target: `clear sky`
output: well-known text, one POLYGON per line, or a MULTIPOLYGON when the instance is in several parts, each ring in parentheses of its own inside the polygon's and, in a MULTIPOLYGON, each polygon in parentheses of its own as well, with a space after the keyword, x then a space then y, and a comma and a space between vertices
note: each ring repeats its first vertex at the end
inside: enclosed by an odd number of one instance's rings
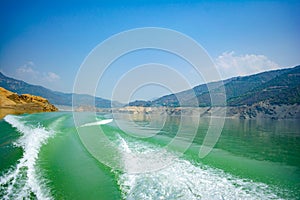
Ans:
MULTIPOLYGON (((216 64, 222 78, 251 74, 265 70, 296 66, 300 64, 300 26, 299 1, 164 1, 157 0, 141 1, 130 0, 115 1, 32 1, 2 0, 0 4, 0 27, 1 31, 0 44, 0 71, 9 76, 20 79, 33 84, 39 84, 51 89, 66 92, 72 92, 74 79, 81 64, 90 51, 101 42, 113 35, 129 29, 145 27, 161 27, 176 30, 189 36, 198 42, 208 53, 216 64)), ((119 78, 127 71, 143 63, 156 62, 170 65, 188 79, 192 86, 202 83, 202 79, 190 71, 190 67, 180 59, 166 53, 148 50, 131 54, 115 62, 101 81, 101 86, 97 91, 97 96, 109 98, 114 85, 119 78)), ((139 92, 135 92, 133 99, 150 99, 169 92, 154 85, 146 87, 139 92)))

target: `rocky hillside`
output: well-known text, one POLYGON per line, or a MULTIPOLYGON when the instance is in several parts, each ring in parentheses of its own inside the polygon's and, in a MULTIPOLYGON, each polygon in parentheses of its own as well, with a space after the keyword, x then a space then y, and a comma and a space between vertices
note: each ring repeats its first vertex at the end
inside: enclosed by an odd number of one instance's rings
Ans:
POLYGON ((24 113, 45 112, 50 112, 59 110, 54 106, 55 105, 50 104, 48 100, 42 97, 28 94, 24 94, 20 95, 17 94, 0 87, 0 118, 1 118, 8 114, 20 114, 24 113))

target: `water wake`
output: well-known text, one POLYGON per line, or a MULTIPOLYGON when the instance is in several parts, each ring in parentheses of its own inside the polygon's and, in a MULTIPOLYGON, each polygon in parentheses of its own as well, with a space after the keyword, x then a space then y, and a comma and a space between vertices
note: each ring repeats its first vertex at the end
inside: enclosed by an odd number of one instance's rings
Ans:
POLYGON ((54 135, 54 131, 50 130, 46 130, 43 126, 38 125, 35 127, 30 125, 26 125, 21 119, 20 117, 8 115, 3 119, 7 122, 13 127, 17 129, 22 135, 14 144, 14 145, 23 149, 23 157, 19 160, 17 165, 12 169, 10 170, 0 178, 0 187, 1 185, 0 196, 4 199, 29 199, 33 198, 42 199, 52 199, 49 191, 46 187, 46 181, 41 178, 38 171, 36 166, 36 162, 41 146, 46 143, 48 138, 54 135))
MULTIPOLYGON (((187 199, 191 200, 195 199, 280 199, 269 186, 263 183, 257 183, 250 180, 242 179, 235 177, 220 170, 198 164, 195 164, 183 158, 178 158, 174 159, 174 153, 168 152, 169 153, 164 153, 165 159, 172 158, 173 162, 165 168, 152 172, 131 174, 129 169, 120 175, 118 182, 124 199, 132 200, 137 199, 187 199)), ((129 152, 137 154, 137 156, 144 151, 153 151, 158 146, 155 147, 150 144, 141 142, 127 142, 122 138, 120 138, 120 148, 123 148, 123 152, 129 152)), ((131 165, 127 165, 127 167, 131 167, 131 165)))
POLYGON ((81 127, 94 126, 98 125, 102 125, 110 123, 114 120, 112 119, 104 119, 106 120, 95 121, 97 122, 87 123, 86 124, 79 126, 81 127))

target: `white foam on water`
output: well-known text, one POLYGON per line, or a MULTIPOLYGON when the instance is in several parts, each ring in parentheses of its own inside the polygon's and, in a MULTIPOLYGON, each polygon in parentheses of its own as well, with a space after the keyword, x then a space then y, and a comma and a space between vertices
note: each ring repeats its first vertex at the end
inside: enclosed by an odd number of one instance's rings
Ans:
POLYGON ((97 122, 87 123, 86 124, 79 126, 81 127, 94 126, 98 125, 102 125, 110 123, 114 120, 112 119, 104 119, 106 120, 95 121, 97 122))
POLYGON ((3 199, 24 199, 31 198, 33 194, 38 199, 52 199, 50 192, 46 187, 46 180, 43 180, 39 174, 38 170, 36 166, 36 161, 38 157, 41 146, 46 143, 48 138, 54 135, 54 130, 46 130, 43 126, 37 125, 36 127, 28 125, 21 121, 20 117, 8 115, 3 119, 7 122, 13 127, 17 129, 22 135, 14 144, 14 145, 23 149, 23 156, 18 162, 15 168, 10 170, 0 178, 1 193, 3 193, 3 199))
MULTIPOLYGON (((204 165, 195 164, 188 160, 177 157, 174 159, 175 153, 169 152, 164 154, 164 159, 173 158, 173 163, 160 170, 144 173, 140 173, 132 174, 130 167, 132 167, 131 163, 126 164, 128 172, 124 172, 119 177, 118 183, 122 192, 123 199, 131 200, 136 199, 152 200, 161 199, 182 199, 187 200, 205 199, 209 200, 214 199, 268 199, 280 199, 269 186, 263 183, 254 182, 250 180, 236 177, 221 170, 212 168, 204 165)), ((159 147, 153 147, 154 145, 139 141, 140 142, 125 141, 122 137, 120 148, 123 148, 124 152, 128 152, 128 148, 131 153, 139 155, 143 151, 153 151, 154 148, 158 149, 159 147)))
POLYGON ((120 141, 120 145, 121 149, 127 153, 131 153, 131 151, 129 147, 128 146, 127 142, 120 136, 119 137, 120 141))
POLYGON ((171 156, 165 149, 159 148, 153 145, 149 146, 144 146, 139 143, 139 141, 132 141, 128 142, 122 137, 118 134, 118 141, 117 141, 120 153, 122 157, 120 161, 121 162, 122 169, 129 173, 136 173, 154 171, 163 168, 170 163, 171 163, 175 156, 171 156))

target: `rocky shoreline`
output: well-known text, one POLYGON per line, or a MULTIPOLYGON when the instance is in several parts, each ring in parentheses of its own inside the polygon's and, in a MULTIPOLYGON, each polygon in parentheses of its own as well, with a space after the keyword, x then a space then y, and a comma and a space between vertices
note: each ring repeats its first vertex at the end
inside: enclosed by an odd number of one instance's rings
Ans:
POLYGON ((252 119, 262 119, 260 118, 269 119, 300 119, 300 105, 296 104, 290 105, 273 105, 266 103, 261 102, 250 106, 221 107, 151 107, 133 106, 129 106, 118 108, 104 108, 82 107, 78 107, 73 110, 80 112, 85 111, 108 112, 130 114, 156 114, 179 115, 184 115, 206 117, 218 117, 223 116, 227 118, 252 119))
POLYGON ((17 94, 0 87, 0 119, 4 117, 9 114, 20 114, 27 113, 46 112, 50 112, 57 111, 59 110, 46 99, 42 97, 28 94, 24 94, 20 95, 17 94))

